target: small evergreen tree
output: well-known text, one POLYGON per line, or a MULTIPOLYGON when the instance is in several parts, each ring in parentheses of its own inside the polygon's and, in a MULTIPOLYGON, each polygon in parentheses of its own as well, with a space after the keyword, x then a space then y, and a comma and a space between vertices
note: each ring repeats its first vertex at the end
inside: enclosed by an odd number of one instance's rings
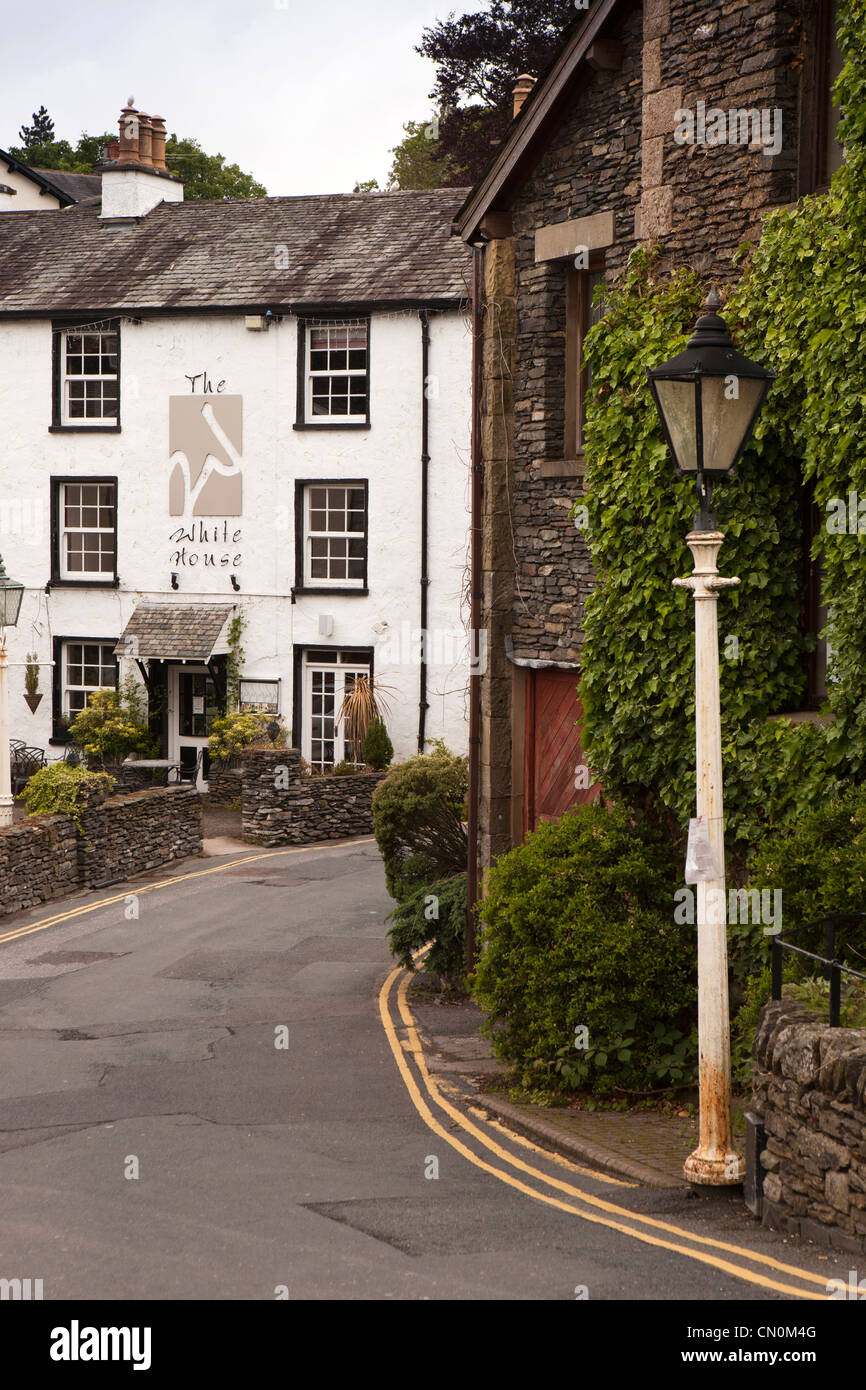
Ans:
POLYGON ((369 725, 363 746, 363 757, 366 764, 375 770, 382 771, 391 764, 394 753, 393 745, 387 732, 384 722, 379 718, 374 718, 369 725))
POLYGON ((37 112, 32 113, 32 126, 22 125, 19 131, 19 137, 26 148, 42 147, 54 143, 54 124, 43 104, 37 112))

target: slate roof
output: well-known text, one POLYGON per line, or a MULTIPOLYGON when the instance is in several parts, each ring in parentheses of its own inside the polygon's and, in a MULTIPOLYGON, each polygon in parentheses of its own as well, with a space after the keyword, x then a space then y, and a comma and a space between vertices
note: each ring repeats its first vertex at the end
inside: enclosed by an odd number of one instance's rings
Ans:
POLYGON ((101 223, 96 207, 81 205, 58 211, 0 214, 0 315, 247 307, 256 311, 370 304, 456 304, 467 298, 469 253, 458 237, 452 236, 452 219, 467 189, 371 193, 160 204, 138 221, 101 223))
POLYGON ((77 203, 94 196, 101 198, 101 177, 97 174, 87 174, 48 169, 34 168, 34 172, 40 175, 62 193, 77 203))
POLYGON ((213 654, 226 621, 234 607, 214 604, 183 605, 139 603, 114 649, 117 655, 130 655, 127 638, 136 639, 135 656, 138 660, 183 659, 207 662, 213 654))

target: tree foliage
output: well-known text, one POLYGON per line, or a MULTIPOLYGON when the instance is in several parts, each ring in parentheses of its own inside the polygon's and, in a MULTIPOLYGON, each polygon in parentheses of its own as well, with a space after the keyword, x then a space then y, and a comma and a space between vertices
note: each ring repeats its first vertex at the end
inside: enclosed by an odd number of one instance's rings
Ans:
POLYGON ((546 71, 558 51, 567 28, 579 13, 571 0, 493 0, 487 9, 457 17, 453 15, 424 30, 417 52, 434 62, 437 78, 430 94, 438 114, 433 120, 406 122, 404 139, 393 151, 390 184, 404 189, 474 185, 483 177, 508 131, 513 118, 513 87, 518 76, 528 73, 538 78, 546 71))
MULTIPOLYGON (((186 201, 265 197, 268 191, 250 175, 243 172, 237 164, 227 164, 223 155, 208 155, 196 140, 171 134, 166 141, 166 160, 169 170, 184 180, 184 197, 186 201)), ((110 133, 91 135, 82 133, 74 146, 67 140, 54 138, 54 124, 44 106, 32 116, 32 126, 22 126, 19 135, 23 146, 10 149, 10 153, 22 163, 32 167, 79 173, 94 173, 103 160, 105 149, 115 137, 110 133)))

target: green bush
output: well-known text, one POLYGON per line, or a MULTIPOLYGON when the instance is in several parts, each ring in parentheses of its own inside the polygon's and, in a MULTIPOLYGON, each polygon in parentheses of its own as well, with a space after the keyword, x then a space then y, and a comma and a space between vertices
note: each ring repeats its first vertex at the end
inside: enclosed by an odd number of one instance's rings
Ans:
POLYGON ((417 756, 394 767, 376 789, 372 803, 374 832, 385 867, 388 893, 401 903, 419 889, 432 882, 457 875, 466 869, 467 839, 463 824, 468 786, 467 759, 452 753, 439 741, 431 753, 417 756))
POLYGON ((424 963, 424 968, 438 975, 447 987, 458 988, 465 978, 466 894, 466 873, 453 878, 430 884, 419 889, 398 906, 387 919, 395 924, 389 931, 390 949, 404 967, 414 969, 412 954, 432 940, 432 947, 424 963))
POLYGON ((245 748, 255 746, 271 746, 271 740, 267 731, 270 724, 276 721, 281 726, 273 746, 286 747, 286 733, 280 721, 267 714, 234 712, 213 719, 208 744, 209 754, 214 761, 227 763, 238 756, 245 748))
POLYGON ((69 725, 70 733, 74 741, 81 746, 90 761, 100 763, 121 761, 133 751, 146 757, 158 756, 158 744, 149 730, 142 687, 132 678, 127 678, 120 690, 104 689, 92 693, 85 708, 76 715, 69 725))
POLYGON ((393 746, 384 723, 381 718, 374 718, 369 724, 363 747, 363 757, 366 764, 375 770, 383 770, 389 766, 394 756, 393 746))
POLYGON ((365 767, 343 759, 328 770, 328 775, 340 777, 343 776, 355 775, 365 771, 365 767))
POLYGON ((555 1090, 590 1085, 598 1094, 655 1088, 693 1080, 695 1057, 696 952, 694 928, 674 922, 674 894, 681 881, 681 865, 666 839, 645 821, 633 819, 624 809, 594 805, 566 815, 556 824, 545 824, 492 867, 482 909, 481 955, 475 978, 475 994, 487 1015, 484 1027, 498 1056, 515 1066, 517 1080, 526 1088, 555 1090))
MULTIPOLYGON (((821 808, 800 816, 790 827, 767 833, 756 847, 748 862, 750 885, 760 890, 782 891, 782 937, 791 934, 797 945, 824 955, 823 927, 804 932, 797 929, 832 913, 856 913, 866 911, 866 788, 860 787, 845 793, 821 808)), ((839 923, 836 934, 836 953, 841 959, 849 958, 853 968, 863 969, 866 958, 866 920, 839 923)), ((750 963, 750 974, 766 960, 772 939, 759 928, 750 928, 751 953, 742 945, 739 954, 750 963)))
POLYGON ((36 772, 27 783, 22 794, 23 799, 28 815, 65 814, 73 818, 77 826, 81 830, 81 812, 91 796, 104 796, 115 786, 115 779, 104 772, 91 771, 63 762, 57 762, 36 772))

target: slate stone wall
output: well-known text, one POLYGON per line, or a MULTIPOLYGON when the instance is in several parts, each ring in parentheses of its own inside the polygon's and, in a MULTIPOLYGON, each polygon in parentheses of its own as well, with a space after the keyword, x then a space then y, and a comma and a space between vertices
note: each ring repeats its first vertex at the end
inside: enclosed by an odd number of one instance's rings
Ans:
POLYGON ((0 830, 0 916, 16 912, 79 890, 128 878, 171 861, 202 853, 201 806, 193 787, 154 790, 95 799, 81 814, 82 836, 69 816, 61 815, 33 817, 0 830))
POLYGON ((730 256, 744 240, 759 238, 762 216, 773 207, 796 201, 799 136, 798 106, 803 41, 808 42, 808 3, 781 4, 781 0, 726 0, 711 8, 702 0, 648 0, 628 11, 616 36, 624 46, 621 68, 595 71, 512 207, 517 283, 516 356, 513 381, 513 636, 516 655, 567 664, 581 659, 583 610, 594 580, 586 545, 568 512, 583 490, 582 469, 564 469, 565 393, 565 282, 571 259, 535 263, 535 233, 539 228, 603 213, 614 214, 614 241, 603 250, 605 279, 616 279, 636 244, 656 241, 661 247, 660 273, 690 265, 706 282, 729 283, 737 278, 730 256), (696 111, 700 100, 707 110, 755 109, 781 113, 782 146, 776 156, 739 144, 676 143, 674 114, 680 107, 696 111))
POLYGON ((79 886, 77 836, 73 822, 64 815, 39 817, 0 829, 0 916, 26 909, 75 891, 79 886))
POLYGON ((242 768, 215 761, 211 761, 208 777, 208 798, 211 805, 226 805, 240 801, 242 794, 242 768))
POLYGON ((113 796, 101 803, 91 803, 81 816, 82 835, 79 839, 79 881, 82 886, 93 887, 124 879, 173 861, 202 853, 202 816, 200 800, 194 786, 179 786, 113 796))
POLYGON ((372 795, 386 773, 367 772, 341 777, 301 775, 300 751, 291 749, 250 750, 243 754, 242 834, 245 841, 266 846, 309 843, 325 840, 372 834, 372 795))
POLYGON ((763 1011, 756 1036, 753 1108, 765 1125, 767 1140, 763 1155, 763 1224, 858 1254, 866 1254, 866 1030, 831 1028, 812 1011, 790 1001, 770 1002, 763 1011))

